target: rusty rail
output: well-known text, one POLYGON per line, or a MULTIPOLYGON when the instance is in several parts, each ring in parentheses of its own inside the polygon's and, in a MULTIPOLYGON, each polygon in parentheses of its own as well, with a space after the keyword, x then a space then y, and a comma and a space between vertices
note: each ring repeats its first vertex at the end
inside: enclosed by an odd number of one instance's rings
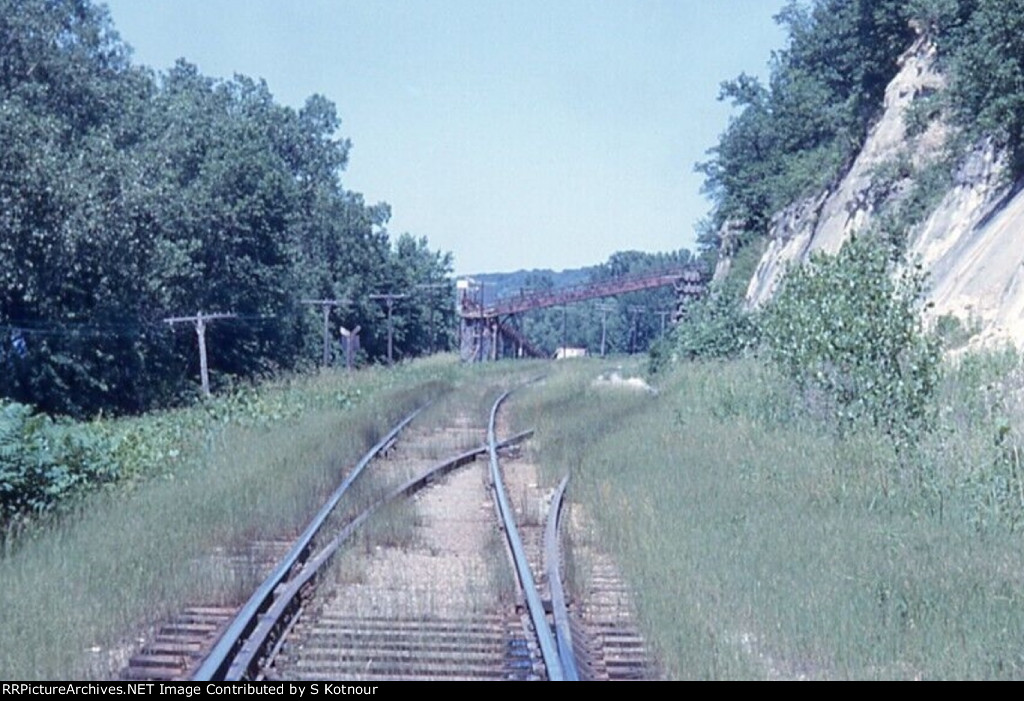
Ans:
POLYGON ((562 663, 566 681, 580 681, 576 662, 566 599, 563 587, 560 566, 560 552, 558 534, 565 492, 570 476, 566 475, 562 480, 552 498, 546 523, 544 556, 554 622, 554 627, 558 653, 562 663))
POLYGON ((501 394, 492 406, 488 428, 488 438, 491 478, 498 510, 513 559, 517 576, 526 600, 529 612, 538 640, 549 681, 564 681, 563 667, 551 629, 548 624, 544 607, 537 588, 503 483, 500 473, 497 455, 497 445, 495 437, 495 424, 497 412, 502 402, 511 394, 511 389, 501 394))
MULTIPOLYGON (((228 671, 225 681, 237 681, 256 675, 260 667, 269 663, 270 659, 261 659, 262 652, 274 642, 274 631, 290 626, 291 617, 287 616, 289 609, 293 607, 304 588, 327 564, 341 545, 349 539, 367 519, 381 507, 400 497, 410 495, 425 487, 438 478, 471 462, 488 450, 487 446, 481 446, 443 461, 401 484, 355 517, 328 543, 279 591, 274 603, 251 635, 228 671)), ((515 444, 533 435, 533 430, 527 430, 499 443, 499 449, 515 444)))
POLYGON ((275 598, 275 589, 285 581, 293 570, 308 559, 312 541, 343 495, 372 459, 392 445, 399 434, 427 405, 423 405, 403 419, 363 456, 352 471, 330 497, 281 562, 253 594, 234 619, 193 677, 193 681, 223 680, 233 660, 252 631, 257 627, 260 617, 273 605, 275 598))
MULTIPOLYGON (((244 679, 259 678, 261 669, 271 661, 276 651, 278 643, 294 621, 299 609, 299 599, 305 589, 331 559, 341 545, 345 543, 371 515, 387 503, 420 490, 442 476, 469 463, 488 451, 489 446, 483 445, 442 461, 396 487, 352 519, 321 549, 293 570, 291 576, 277 587, 272 600, 259 614, 259 618, 247 633, 244 640, 236 642, 233 655, 221 665, 224 671, 213 678, 226 681, 239 681, 244 679)), ((534 430, 526 430, 498 443, 498 450, 516 444, 532 436, 534 430)), ((198 672, 193 680, 207 679, 198 672)), ((392 435, 381 442, 395 442, 392 435)))

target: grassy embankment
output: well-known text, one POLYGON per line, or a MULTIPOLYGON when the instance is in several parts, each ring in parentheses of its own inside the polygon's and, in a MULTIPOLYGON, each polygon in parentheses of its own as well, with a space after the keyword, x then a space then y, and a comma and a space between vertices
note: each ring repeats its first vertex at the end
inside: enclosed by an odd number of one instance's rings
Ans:
MULTIPOLYGON (((1020 513, 1024 513, 1018 431, 1020 370, 968 362, 944 381, 940 429, 923 437, 914 455, 897 455, 886 438, 866 430, 841 437, 804 411, 776 376, 752 363, 685 365, 663 380, 658 396, 591 383, 609 365, 587 361, 557 366, 545 385, 518 393, 510 404, 521 426, 537 426, 536 446, 553 482, 565 468, 574 471, 573 499, 585 503, 598 522, 600 540, 612 548, 638 590, 642 617, 671 677, 1020 677, 1024 644, 1024 556, 1019 547, 1020 513)), ((177 433, 174 452, 158 471, 84 500, 75 512, 9 542, 0 564, 2 623, 0 627, 0 667, 5 678, 64 678, 106 674, 116 651, 130 648, 125 632, 137 630, 191 602, 237 601, 253 579, 212 554, 238 550, 251 541, 293 534, 341 473, 425 387, 438 394, 467 383, 502 384, 509 365, 459 370, 450 360, 435 360, 396 370, 301 379, 259 391, 252 418, 222 415, 219 428, 185 413, 146 417, 161 435, 177 433)), ((470 392, 461 400, 483 411, 490 394, 470 392)))
POLYGON ((186 410, 128 420, 110 429, 166 451, 142 474, 84 497, 61 515, 7 538, 0 562, 0 669, 5 679, 57 679, 103 676, 119 665, 136 641, 125 638, 189 604, 239 601, 254 585, 255 575, 233 565, 225 555, 243 553, 250 542, 293 536, 349 467, 381 433, 425 395, 442 395, 456 385, 457 365, 452 358, 439 358, 389 370, 372 369, 352 375, 333 374, 293 379, 247 393, 244 400, 202 405, 186 410))
POLYGON ((811 416, 777 375, 754 362, 685 364, 661 379, 658 395, 592 383, 608 365, 586 360, 561 366, 543 386, 519 394, 512 403, 519 425, 536 425, 539 437, 532 443, 552 485, 567 470, 572 470, 571 499, 584 504, 597 523, 598 539, 613 551, 637 591, 642 621, 671 678, 1020 678, 1024 673, 1024 549, 1020 548, 1024 498, 1020 432, 1022 372, 1015 359, 969 359, 946 373, 940 395, 938 428, 898 454, 889 438, 867 428, 840 436, 819 417, 811 416))

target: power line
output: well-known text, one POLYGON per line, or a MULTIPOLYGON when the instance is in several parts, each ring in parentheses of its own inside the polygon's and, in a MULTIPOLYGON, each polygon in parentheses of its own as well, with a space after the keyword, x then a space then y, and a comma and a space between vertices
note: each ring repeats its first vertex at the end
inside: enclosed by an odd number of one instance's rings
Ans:
POLYGON ((27 335, 61 337, 98 337, 121 338, 139 336, 147 330, 158 328, 154 325, 134 324, 114 324, 106 325, 84 324, 70 324, 58 322, 49 322, 45 323, 35 322, 12 321, 0 325, 0 329, 12 330, 16 329, 27 335))

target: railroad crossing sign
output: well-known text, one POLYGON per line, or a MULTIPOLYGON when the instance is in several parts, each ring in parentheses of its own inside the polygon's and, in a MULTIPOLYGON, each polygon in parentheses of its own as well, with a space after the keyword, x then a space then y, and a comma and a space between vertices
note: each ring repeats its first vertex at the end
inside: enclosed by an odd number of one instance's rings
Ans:
POLYGON ((342 326, 338 328, 342 337, 342 343, 345 350, 346 366, 347 370, 352 370, 353 366, 354 356, 358 349, 359 345, 358 335, 362 327, 357 325, 351 331, 342 326))

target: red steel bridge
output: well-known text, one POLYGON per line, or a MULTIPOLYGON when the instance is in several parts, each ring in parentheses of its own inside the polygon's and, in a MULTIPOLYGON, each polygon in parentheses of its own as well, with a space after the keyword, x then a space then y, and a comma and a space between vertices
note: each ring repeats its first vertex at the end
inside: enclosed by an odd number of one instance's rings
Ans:
POLYGON ((515 322, 517 315, 533 310, 570 304, 590 299, 610 297, 631 292, 673 285, 677 296, 674 320, 678 319, 688 302, 702 295, 706 288, 707 277, 700 267, 686 266, 549 290, 526 293, 497 300, 487 305, 473 298, 473 290, 460 289, 459 312, 461 318, 460 331, 460 353, 463 360, 473 362, 502 357, 509 353, 513 356, 547 357, 546 353, 532 344, 522 333, 515 322))

